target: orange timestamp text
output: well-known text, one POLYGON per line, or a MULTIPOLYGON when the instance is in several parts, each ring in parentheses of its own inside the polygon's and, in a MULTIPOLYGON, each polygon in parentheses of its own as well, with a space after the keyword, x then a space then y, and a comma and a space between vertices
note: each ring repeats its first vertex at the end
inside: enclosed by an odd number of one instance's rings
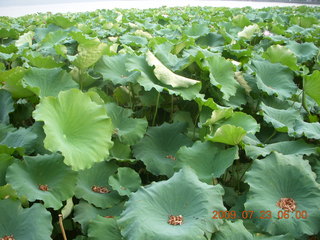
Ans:
MULTIPOLYGON (((272 218, 274 213, 271 213, 273 212, 268 210, 266 211, 254 211, 246 210, 241 212, 233 211, 213 211, 213 214, 212 219, 270 219, 272 218)), ((284 210, 279 210, 281 211, 276 212, 276 217, 279 219, 288 219, 292 218, 299 219, 305 219, 309 216, 308 215, 306 210, 300 211, 296 211, 292 212, 284 210)))

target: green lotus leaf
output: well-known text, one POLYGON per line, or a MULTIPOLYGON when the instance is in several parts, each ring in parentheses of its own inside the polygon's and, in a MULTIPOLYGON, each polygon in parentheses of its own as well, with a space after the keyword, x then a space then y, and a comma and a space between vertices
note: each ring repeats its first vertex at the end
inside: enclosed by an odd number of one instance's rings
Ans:
POLYGON ((214 124, 222 119, 226 119, 232 116, 233 115, 233 111, 232 108, 228 108, 224 109, 219 109, 212 111, 212 113, 211 118, 207 120, 206 124, 214 124))
POLYGON ((168 41, 161 44, 154 46, 154 53, 157 58, 167 67, 173 71, 178 71, 184 69, 189 65, 191 64, 191 60, 188 58, 178 58, 177 55, 171 53, 172 50, 173 52, 174 45, 168 41))
POLYGON ((130 109, 126 109, 119 106, 113 103, 107 103, 106 106, 106 110, 108 115, 111 119, 114 127, 114 131, 115 135, 119 138, 120 142, 127 144, 132 145, 138 142, 145 134, 148 123, 145 119, 135 119, 130 117, 134 112, 130 109))
POLYGON ((56 210, 62 207, 62 202, 73 196, 77 177, 76 172, 73 171, 63 163, 63 156, 56 154, 52 154, 50 155, 40 155, 32 157, 26 156, 24 157, 24 161, 15 162, 8 168, 6 178, 7 182, 15 189, 20 196, 26 196, 29 201, 42 200, 46 208, 52 208, 56 210))
POLYGON ((308 75, 304 76, 304 85, 303 87, 306 94, 307 94, 315 100, 318 104, 320 107, 320 71, 315 71, 310 75, 308 75))
POLYGON ((56 15, 51 15, 47 20, 48 23, 52 23, 63 28, 69 28, 75 25, 76 23, 76 22, 72 20, 65 16, 58 14, 54 14, 56 15))
POLYGON ((213 32, 211 32, 198 38, 196 41, 197 44, 202 47, 219 47, 224 45, 225 44, 225 40, 223 36, 221 34, 213 32))
POLYGON ((106 44, 99 41, 99 39, 91 39, 93 40, 88 40, 79 44, 78 47, 78 53, 75 57, 75 58, 72 62, 74 65, 80 69, 86 69, 93 65, 94 64, 99 60, 103 53, 103 52, 107 46, 106 44))
POLYGON ((97 218, 97 216, 106 217, 115 217, 120 216, 120 215, 123 210, 123 204, 119 204, 111 208, 105 209, 97 208, 83 200, 80 200, 79 204, 75 205, 74 210, 74 216, 73 220, 81 224, 81 228, 83 233, 87 233, 88 227, 90 223, 93 220, 97 218))
POLYGON ((246 135, 246 131, 241 127, 239 127, 232 125, 228 124, 224 124, 216 130, 214 134, 208 135, 205 138, 206 140, 214 142, 218 142, 227 144, 232 145, 236 145, 240 143, 245 135, 246 135))
MULTIPOLYGON (((226 119, 224 119, 214 125, 215 128, 217 128, 223 125, 228 124, 238 127, 240 127, 244 129, 247 133, 251 133, 254 134, 260 130, 260 126, 257 122, 252 116, 242 112, 234 112, 230 115, 227 115, 226 119)), ((214 111, 213 112, 211 118, 209 121, 211 123, 213 115, 215 118, 214 113, 215 112, 220 110, 216 110, 214 111)))
POLYGON ((185 34, 192 37, 198 37, 209 33, 211 31, 206 23, 193 23, 192 26, 186 28, 184 31, 185 34))
POLYGON ((295 240, 295 238, 294 238, 288 234, 284 235, 280 235, 276 236, 261 234, 262 233, 256 233, 258 234, 254 235, 254 239, 261 240, 295 240))
POLYGON ((96 63, 95 67, 95 71, 101 73, 105 81, 106 80, 110 81, 115 85, 125 85, 129 83, 135 83, 140 75, 140 72, 136 71, 127 71, 125 65, 127 61, 129 56, 127 55, 116 55, 114 56, 104 56, 96 63))
POLYGON ((299 68, 297 65, 297 58, 296 56, 291 50, 284 46, 278 45, 272 45, 266 50, 262 56, 267 60, 268 60, 273 63, 280 63, 288 67, 293 70, 299 70, 299 68))
POLYGON ((132 156, 132 152, 130 146, 130 145, 125 144, 121 143, 118 139, 115 139, 113 142, 114 144, 112 148, 110 150, 110 155, 108 159, 114 159, 118 161, 136 161, 132 156))
POLYGON ((199 181, 195 173, 190 168, 185 168, 174 174, 169 180, 154 183, 147 187, 140 188, 136 193, 132 193, 129 200, 125 204, 126 209, 122 213, 118 222, 122 235, 129 240, 162 240, 185 239, 183 240, 205 239, 204 232, 214 232, 222 222, 221 220, 211 220, 213 210, 221 210, 225 209, 222 202, 223 188, 219 185, 212 186, 199 181), (183 218, 181 225, 177 222, 169 218, 181 216, 183 218), (168 224, 169 220, 171 220, 171 224, 168 224))
POLYGON ((52 238, 50 236, 52 232, 53 228, 51 222, 51 214, 42 205, 37 203, 32 205, 32 207, 25 209, 21 207, 19 202, 8 199, 6 200, 0 200, 0 213, 1 211, 0 220, 0 238, 4 238, 13 235, 13 239, 44 240, 49 240, 52 238))
POLYGON ((108 240, 121 240, 123 239, 120 232, 116 219, 112 218, 106 218, 99 216, 98 216, 89 224, 88 231, 88 237, 93 240, 98 240, 105 239, 107 235, 108 236, 108 240))
POLYGON ((130 196, 131 192, 135 192, 139 188, 141 184, 141 180, 139 174, 132 169, 131 168, 123 167, 118 168, 118 169, 116 174, 110 176, 108 182, 111 187, 118 192, 121 196, 126 196, 124 195, 130 196))
POLYGON ((255 34, 260 32, 260 27, 256 24, 252 24, 254 25, 245 26, 243 30, 237 33, 238 37, 243 38, 248 40, 252 38, 255 34))
POLYGON ((275 152, 264 159, 260 160, 255 160, 250 171, 246 172, 246 181, 250 186, 250 188, 245 206, 246 210, 254 211, 252 219, 260 229, 273 235, 285 234, 288 233, 297 238, 303 235, 314 235, 320 231, 320 216, 315 209, 320 209, 320 185, 316 182, 315 177, 308 162, 304 160, 300 156, 288 155, 284 155, 275 152), (257 215, 261 211, 271 211, 271 219, 262 219, 257 215), (292 202, 290 206, 285 205, 281 208, 279 203, 283 198, 288 198, 292 202), (308 215, 306 219, 297 218, 297 211, 305 211, 308 215), (281 218, 279 214, 287 209, 288 218, 281 218))
POLYGON ((302 118, 299 111, 295 109, 291 108, 285 109, 279 109, 273 108, 268 106, 263 103, 261 103, 260 108, 262 109, 263 113, 263 117, 266 122, 272 124, 275 129, 280 132, 284 132, 293 133, 294 131, 295 123, 297 119, 301 119, 302 121, 302 118))
POLYGON ((265 92, 269 95, 276 95, 278 98, 283 99, 289 98, 297 91, 297 87, 293 81, 293 74, 291 70, 281 64, 277 63, 271 63, 268 61, 252 60, 252 67, 256 74, 257 86, 259 89, 265 92))
POLYGON ((48 69, 38 68, 31 68, 25 75, 23 79, 23 83, 26 87, 37 95, 41 98, 49 96, 57 96, 60 91, 68 90, 74 88, 78 88, 78 84, 72 80, 71 75, 64 70, 57 68, 48 69))
POLYGON ((234 67, 232 63, 223 57, 217 55, 206 58, 206 65, 209 69, 210 73, 210 82, 215 86, 219 88, 223 94, 223 98, 227 100, 229 100, 230 97, 235 95, 239 84, 235 79, 235 74, 233 70, 234 67))
POLYGON ((221 226, 220 227, 218 232, 214 234, 213 240, 226 240, 224 239, 233 240, 252 240, 254 239, 251 233, 244 227, 243 222, 242 220, 238 220, 234 222, 229 221, 225 221, 225 223, 221 226))
POLYGON ((0 90, 0 123, 7 124, 9 123, 9 113, 13 112, 14 110, 14 103, 12 99, 11 95, 8 91, 1 89, 0 90))
POLYGON ((176 163, 175 158, 176 153, 181 146, 188 146, 192 145, 192 141, 182 133, 186 131, 186 124, 182 123, 175 123, 171 124, 165 123, 163 125, 155 127, 150 127, 147 132, 144 138, 139 142, 133 146, 133 152, 136 159, 143 161, 146 166, 147 170, 156 175, 161 175, 172 176, 174 172, 174 167, 176 163))
POLYGON ((117 169, 117 165, 111 162, 99 162, 101 163, 96 163, 89 169, 84 170, 79 172, 78 180, 77 185, 75 191, 75 195, 77 198, 81 198, 98 207, 103 208, 109 208, 121 201, 121 198, 117 192, 112 189, 108 183, 108 180, 111 175, 115 173, 117 169))
POLYGON ((3 186, 0 186, 0 200, 7 199, 16 200, 20 201, 23 206, 29 206, 29 203, 25 196, 19 198, 18 194, 17 193, 12 187, 10 184, 7 184, 3 186))
POLYGON ((29 64, 34 67, 41 68, 48 68, 48 69, 52 68, 56 68, 64 66, 64 63, 62 62, 57 62, 54 58, 53 56, 44 56, 40 53, 31 51, 24 55, 29 61, 29 64))
POLYGON ((26 69, 22 67, 16 67, 9 70, 0 72, 0 82, 4 83, 4 85, 2 88, 10 92, 13 98, 20 98, 32 96, 33 94, 32 92, 24 88, 22 84, 22 79, 27 70, 28 69, 26 69))
POLYGON ((43 98, 37 106, 33 114, 35 120, 44 122, 44 131, 46 135, 44 142, 45 147, 52 152, 60 151, 65 158, 64 161, 67 165, 71 166, 73 170, 80 170, 91 167, 93 163, 103 161, 107 156, 112 145, 111 139, 112 131, 112 124, 110 119, 106 113, 104 106, 99 105, 91 100, 89 94, 86 94, 76 89, 60 92, 57 97, 49 97, 43 98))
POLYGON ((250 145, 246 145, 245 149, 246 153, 247 156, 253 159, 255 159, 259 156, 263 156, 264 157, 268 155, 273 151, 276 151, 283 154, 284 155, 306 155, 308 156, 312 154, 317 154, 317 152, 319 148, 315 145, 306 143, 306 142, 301 139, 294 141, 284 141, 270 144, 263 146, 265 147, 261 147, 250 145))
POLYGON ((299 119, 295 122, 294 132, 295 133, 290 135, 299 137, 304 136, 310 139, 315 139, 320 140, 320 124, 319 122, 315 122, 311 123, 305 122, 299 119))
POLYGON ((7 169, 13 162, 14 158, 8 154, 0 153, 0 186, 5 185, 6 183, 5 177, 7 170, 7 169))
POLYGON ((231 166, 234 160, 239 158, 238 153, 238 147, 234 147, 226 149, 221 145, 209 142, 204 142, 196 141, 192 147, 188 147, 184 146, 180 148, 176 155, 178 160, 177 165, 180 166, 188 165, 195 171, 200 180, 209 184, 212 184, 214 178, 218 178, 224 173, 227 168, 231 166))
POLYGON ((253 159, 255 159, 259 156, 263 156, 264 157, 268 155, 273 151, 276 151, 283 154, 284 155, 306 155, 317 154, 317 149, 320 148, 315 145, 306 143, 304 140, 300 139, 299 140, 291 141, 284 141, 266 145, 264 147, 260 147, 252 145, 246 145, 245 148, 246 155, 253 159))
MULTIPOLYGON (((186 100, 192 100, 198 97, 203 97, 199 92, 201 89, 201 83, 199 82, 186 88, 187 87, 179 87, 175 88, 160 81, 155 75, 152 67, 150 67, 144 56, 131 56, 126 64, 127 71, 139 71, 141 74, 137 80, 137 81, 146 91, 150 91, 153 87, 157 92, 163 92, 165 89, 169 94, 174 95, 180 96, 186 100)), ((180 78, 178 77, 178 82, 180 85, 180 78)), ((171 76, 179 76, 175 75, 175 74, 171 76)), ((184 81, 183 82, 184 85, 184 81)))
POLYGON ((34 133, 33 133, 31 128, 19 128, 19 129, 12 131, 8 132, 6 136, 0 141, 0 147, 3 146, 8 146, 6 147, 13 149, 17 149, 22 155, 24 151, 28 153, 32 153, 33 151, 33 147, 37 137, 38 136, 34 133))
POLYGON ((297 56, 299 64, 300 63, 305 62, 312 59, 314 57, 315 57, 319 50, 317 46, 313 45, 315 44, 311 42, 298 43, 294 41, 290 41, 287 47, 297 56))
POLYGON ((133 35, 129 34, 125 34, 120 37, 120 42, 127 45, 137 47, 135 46, 141 47, 145 46, 149 43, 148 42, 147 38, 133 35))
POLYGON ((31 47, 32 45, 32 39, 34 36, 34 32, 32 31, 28 31, 30 32, 25 32, 24 34, 20 35, 19 39, 15 41, 15 46, 19 48, 22 48, 26 46, 27 47, 31 47))
POLYGON ((160 82, 166 85, 172 86, 174 88, 187 88, 194 85, 198 84, 202 84, 199 81, 188 78, 181 76, 178 75, 174 73, 164 65, 149 51, 146 54, 146 60, 149 66, 154 67, 154 74, 160 82))

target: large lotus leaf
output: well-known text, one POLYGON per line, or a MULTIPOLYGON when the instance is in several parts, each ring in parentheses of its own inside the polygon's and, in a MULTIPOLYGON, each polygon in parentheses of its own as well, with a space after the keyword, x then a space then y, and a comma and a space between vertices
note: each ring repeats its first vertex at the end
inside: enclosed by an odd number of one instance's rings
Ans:
POLYGON ((98 207, 103 208, 109 208, 121 201, 121 198, 117 192, 117 191, 111 189, 110 185, 108 183, 109 177, 117 171, 117 165, 111 162, 101 162, 95 164, 89 169, 84 170, 79 172, 78 180, 75 192, 75 196, 78 198, 81 198, 98 207))
POLYGON ((125 65, 127 61, 128 57, 128 55, 118 55, 114 56, 104 56, 96 63, 95 67, 95 71, 101 73, 105 81, 106 80, 110 81, 115 85, 125 85, 128 83, 135 83, 137 79, 140 75, 140 72, 136 71, 127 71, 125 65))
POLYGON ((241 31, 237 33, 238 37, 243 38, 248 40, 250 39, 256 34, 260 32, 260 28, 259 25, 255 24, 247 26, 241 31))
POLYGON ((226 108, 222 109, 219 109, 212 111, 211 118, 207 120, 206 124, 214 124, 219 121, 223 119, 226 119, 232 116, 233 114, 233 112, 232 108, 226 108))
POLYGON ((146 60, 149 66, 154 67, 154 73, 158 80, 162 83, 166 85, 172 86, 174 88, 187 88, 196 84, 200 85, 202 84, 198 81, 178 75, 174 73, 164 65, 149 51, 146 54, 146 60))
MULTIPOLYGON (((257 122, 252 116, 242 112, 234 112, 226 119, 224 119, 214 125, 215 128, 219 127, 225 124, 229 124, 235 126, 243 128, 247 133, 251 133, 254 134, 260 130, 260 126, 257 122)), ((215 110, 214 112, 213 110, 213 116, 214 114, 215 110)), ((211 115, 211 119, 212 121, 212 117, 211 115)))
POLYGON ((209 184, 212 184, 214 178, 220 177, 225 171, 229 167, 230 167, 235 159, 239 158, 238 153, 238 147, 234 147, 226 149, 221 145, 209 142, 204 142, 196 141, 191 148, 185 146, 181 147, 177 153, 178 166, 182 166, 187 165, 191 167, 196 173, 200 180, 209 184))
POLYGON ((74 206, 74 216, 73 220, 81 224, 81 228, 83 233, 86 233, 90 222, 99 216, 107 218, 115 217, 120 215, 123 210, 123 204, 119 204, 111 208, 105 209, 97 208, 90 204, 85 201, 81 200, 78 204, 74 206))
POLYGON ((233 70, 234 67, 232 63, 221 56, 216 55, 206 58, 206 64, 209 69, 210 73, 210 82, 215 86, 219 88, 223 94, 223 98, 227 100, 232 96, 236 95, 237 88, 239 85, 235 78, 235 74, 233 70))
POLYGON ((218 232, 214 234, 212 240, 252 240, 254 239, 251 233, 244 227, 243 222, 242 220, 238 220, 234 222, 229 221, 225 221, 225 223, 220 227, 218 232))
POLYGON ((144 119, 137 119, 131 118, 129 117, 133 114, 132 110, 123 108, 113 103, 110 103, 106 104, 106 109, 108 116, 110 116, 112 123, 114 127, 114 133, 118 136, 120 141, 123 143, 131 145, 135 144, 138 141, 142 138, 146 131, 147 125, 148 127, 148 122, 144 119))
POLYGON ((135 192, 139 188, 141 184, 141 180, 139 175, 137 172, 130 168, 126 167, 120 167, 122 168, 118 168, 117 173, 109 177, 109 181, 108 182, 111 187, 118 192, 121 196, 126 196, 124 195, 130 196, 131 192, 135 192))
POLYGON ((199 181, 195 173, 190 168, 185 168, 174 174, 169 180, 154 183, 147 187, 140 188, 137 192, 132 194, 130 198, 125 204, 126 208, 122 213, 118 223, 120 227, 122 235, 129 240, 171 240, 178 239, 189 240, 200 239, 205 240, 204 233, 208 231, 213 233, 222 222, 221 220, 212 220, 212 211, 217 210, 217 211, 225 209, 222 202, 223 188, 219 185, 212 186, 199 181), (183 219, 181 225, 172 225, 168 223, 170 216, 179 216, 180 214, 183 219))
POLYGON ((242 127, 238 127, 233 125, 228 124, 224 124, 215 131, 214 134, 207 135, 205 138, 207 140, 214 142, 218 142, 227 144, 232 145, 236 145, 240 143, 246 134, 246 132, 242 127))
POLYGON ((297 58, 293 52, 289 49, 286 47, 279 45, 275 45, 271 46, 264 52, 263 57, 273 63, 280 63, 288 67, 293 70, 299 70, 299 68, 297 65, 297 58))
POLYGON ((73 64, 80 69, 86 69, 93 65, 94 64, 99 60, 103 53, 103 52, 107 46, 106 44, 99 41, 99 39, 92 39, 79 44, 78 47, 78 53, 75 57, 74 61, 72 61, 73 64))
POLYGON ((273 235, 285 234, 288 233, 297 238, 304 234, 309 235, 314 235, 320 231, 320 215, 316 209, 320 209, 320 185, 316 182, 315 177, 308 162, 297 156, 291 155, 284 155, 275 152, 264 159, 260 160, 255 160, 250 171, 246 173, 246 181, 250 186, 249 192, 245 206, 246 210, 255 211, 252 219, 260 229, 273 235), (277 205, 281 198, 290 198, 294 200, 296 208, 294 211, 287 211, 290 217, 279 219, 278 216, 279 211, 285 211, 277 205), (257 215, 261 211, 271 211, 271 219, 262 219, 257 215), (296 218, 296 211, 306 211, 309 216, 305 219, 296 218))
POLYGON ((273 151, 276 151, 285 155, 292 155, 290 154, 299 155, 308 155, 315 154, 317 153, 317 149, 319 149, 320 148, 315 145, 306 143, 304 140, 300 139, 299 140, 291 141, 284 141, 266 145, 267 146, 261 147, 260 147, 252 145, 246 145, 245 148, 246 155, 253 159, 255 159, 259 156, 263 156, 264 157, 268 155, 273 151))
POLYGON ((315 71, 310 75, 308 75, 304 77, 304 85, 303 87, 306 94, 307 94, 315 100, 318 104, 320 107, 320 71, 315 71))
POLYGON ((287 109, 279 109, 273 108, 268 106, 263 103, 262 102, 260 106, 263 112, 263 117, 266 122, 272 124, 275 129, 280 132, 286 132, 293 133, 296 120, 299 119, 303 120, 302 119, 302 118, 299 111, 295 109, 291 108, 287 109))
POLYGON ((16 130, 8 132, 4 138, 0 141, 0 147, 5 146, 11 149, 16 149, 22 154, 24 151, 28 153, 32 153, 33 151, 33 147, 36 140, 37 136, 34 132, 33 134, 31 127, 27 128, 20 128, 16 130))
POLYGON ((57 96, 60 91, 68 90, 74 88, 78 88, 78 83, 74 82, 70 74, 63 70, 59 68, 48 69, 40 68, 32 68, 24 75, 23 82, 25 86, 41 98, 49 96, 57 96))
POLYGON ((5 185, 6 183, 5 177, 7 170, 7 169, 12 163, 14 159, 13 157, 7 154, 1 153, 0 154, 0 186, 5 185))
POLYGON ((88 231, 88 237, 92 240, 101 240, 106 238, 107 235, 108 240, 121 240, 123 239, 120 232, 116 219, 112 218, 106 218, 99 216, 98 216, 89 224, 88 231))
POLYGON ((187 57, 182 58, 178 58, 177 55, 171 53, 172 50, 173 52, 174 45, 167 41, 163 43, 155 46, 154 47, 154 52, 157 58, 166 66, 173 71, 178 71, 184 69, 191 64, 191 59, 187 57))
POLYGON ((312 59, 317 54, 319 50, 312 42, 298 43, 294 41, 290 41, 288 45, 286 46, 293 52, 294 52, 298 59, 298 62, 302 63, 312 59))
POLYGON ((294 132, 295 131, 291 136, 295 136, 300 137, 304 135, 306 137, 311 139, 315 139, 320 140, 320 124, 319 122, 315 122, 311 123, 305 122, 299 119, 295 122, 294 132))
POLYGON ((276 95, 278 98, 283 99, 289 98, 297 91, 297 87, 293 81, 293 74, 291 70, 281 64, 277 63, 270 63, 269 61, 253 60, 252 63, 253 69, 256 73, 257 87, 261 90, 269 95, 276 95))
POLYGON ((10 92, 14 98, 20 98, 32 96, 33 94, 32 92, 24 88, 22 84, 22 79, 27 70, 28 69, 26 69, 22 67, 16 67, 6 71, 0 72, 0 82, 5 84, 2 88, 10 92))
POLYGON ((125 144, 121 143, 118 139, 116 139, 112 142, 114 143, 113 147, 110 150, 110 155, 108 159, 114 159, 118 161, 136 161, 132 156, 132 152, 130 146, 130 145, 125 144))
POLYGON ((192 37, 198 37, 209 33, 211 31, 206 23, 198 23, 194 22, 192 25, 192 26, 186 28, 184 31, 185 34, 192 37))
POLYGON ((11 95, 8 91, 1 89, 0 90, 0 123, 7 124, 9 123, 9 113, 13 112, 14 110, 14 103, 12 99, 11 95))
POLYGON ((201 89, 201 82, 197 82, 197 83, 188 87, 179 87, 175 88, 170 85, 167 85, 160 81, 155 75, 153 71, 153 68, 149 66, 144 56, 131 56, 128 60, 126 67, 128 71, 138 71, 142 73, 137 80, 140 85, 147 91, 150 91, 153 87, 156 91, 161 92, 165 90, 169 92, 169 94, 174 95, 180 96, 186 100, 192 100, 198 97, 203 97, 199 92, 201 89))
POLYGON ((13 235, 13 238, 19 240, 49 240, 52 238, 50 236, 52 232, 53 228, 51 222, 51 214, 42 205, 37 203, 32 205, 32 207, 28 208, 23 208, 20 206, 20 202, 8 199, 6 200, 0 200, 0 238, 9 239, 4 236, 10 237, 9 236, 13 235))
POLYGON ((125 34, 120 37, 120 42, 123 44, 129 45, 134 47, 139 46, 145 46, 149 43, 148 42, 147 38, 133 35, 129 34, 125 34))
POLYGON ((31 51, 24 55, 29 61, 29 64, 34 67, 43 68, 56 68, 61 67, 65 64, 62 62, 57 62, 54 58, 53 56, 43 56, 41 53, 37 52, 31 51))
POLYGON ((133 152, 136 159, 142 160, 146 166, 147 170, 156 175, 163 175, 172 176, 174 172, 174 167, 176 163, 175 158, 176 153, 181 146, 188 146, 192 145, 192 141, 182 133, 186 130, 186 124, 182 123, 175 123, 171 124, 165 123, 163 125, 155 127, 150 127, 147 132, 144 138, 133 147, 133 152))
POLYGON ((33 117, 38 121, 44 121, 44 129, 46 136, 44 144, 47 149, 53 152, 60 151, 65 158, 64 162, 75 170, 80 170, 91 167, 93 163, 103 161, 107 156, 112 145, 111 138, 113 129, 111 121, 106 112, 104 106, 99 105, 91 100, 89 94, 86 94, 76 89, 60 92, 57 97, 48 97, 41 99, 40 104, 37 105, 36 109, 33 113, 33 117))
POLYGON ((26 156, 24 157, 24 161, 15 162, 8 168, 6 178, 7 182, 15 189, 20 196, 26 196, 29 201, 42 200, 46 208, 52 208, 56 210, 62 207, 62 202, 73 196, 77 177, 76 172, 73 171, 63 163, 63 156, 56 154, 52 154, 50 155, 40 155, 32 157, 26 156))
POLYGON ((34 36, 34 32, 32 31, 28 31, 30 32, 25 32, 24 34, 20 35, 19 39, 15 41, 15 46, 19 48, 30 47, 32 46, 32 40, 34 36))

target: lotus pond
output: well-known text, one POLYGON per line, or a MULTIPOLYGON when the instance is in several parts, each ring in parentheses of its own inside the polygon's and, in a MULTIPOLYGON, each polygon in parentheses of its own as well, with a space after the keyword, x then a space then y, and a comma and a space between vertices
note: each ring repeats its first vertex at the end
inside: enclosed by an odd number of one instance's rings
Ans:
POLYGON ((100 10, 93 12, 61 14, 35 14, 16 18, 0 17, 0 240, 92 239, 121 240, 181 240, 320 239, 320 53, 320 8, 303 6, 289 8, 237 9, 201 7, 163 8, 143 10, 131 9, 100 10))

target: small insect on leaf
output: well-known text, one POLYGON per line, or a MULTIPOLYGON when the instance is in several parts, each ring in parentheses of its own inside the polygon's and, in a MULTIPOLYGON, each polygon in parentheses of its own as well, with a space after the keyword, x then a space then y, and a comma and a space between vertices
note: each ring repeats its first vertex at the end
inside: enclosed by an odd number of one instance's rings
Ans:
POLYGON ((91 190, 97 193, 101 193, 102 194, 111 192, 108 188, 104 187, 94 186, 93 185, 91 189, 93 189, 91 190))
POLYGON ((39 184, 39 189, 42 191, 48 191, 49 190, 48 185, 45 185, 39 184))

